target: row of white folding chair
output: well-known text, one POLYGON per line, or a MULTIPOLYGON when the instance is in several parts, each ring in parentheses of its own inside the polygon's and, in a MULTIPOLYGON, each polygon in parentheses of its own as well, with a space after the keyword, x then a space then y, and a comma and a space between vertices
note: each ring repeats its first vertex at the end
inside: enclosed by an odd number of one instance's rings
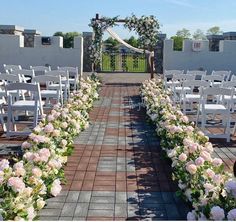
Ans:
MULTIPOLYGON (((231 71, 224 70, 220 70, 216 71, 214 69, 211 73, 211 75, 218 75, 223 76, 225 81, 229 81, 231 78, 231 73, 232 75, 231 71)), ((186 74, 195 74, 198 80, 200 76, 200 80, 201 79, 205 76, 207 75, 207 71, 193 70, 187 70, 186 74)), ((167 75, 173 75, 184 74, 184 70, 165 70, 164 73, 164 78, 167 75)))

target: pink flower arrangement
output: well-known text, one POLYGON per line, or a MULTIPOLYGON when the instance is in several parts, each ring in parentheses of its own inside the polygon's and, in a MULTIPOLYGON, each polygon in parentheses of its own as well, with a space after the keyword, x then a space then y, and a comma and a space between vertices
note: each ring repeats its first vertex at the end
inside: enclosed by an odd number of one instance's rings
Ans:
POLYGON ((10 177, 8 180, 8 181, 7 185, 12 188, 15 192, 19 192, 23 190, 25 188, 25 184, 22 179, 23 178, 15 177, 10 177))

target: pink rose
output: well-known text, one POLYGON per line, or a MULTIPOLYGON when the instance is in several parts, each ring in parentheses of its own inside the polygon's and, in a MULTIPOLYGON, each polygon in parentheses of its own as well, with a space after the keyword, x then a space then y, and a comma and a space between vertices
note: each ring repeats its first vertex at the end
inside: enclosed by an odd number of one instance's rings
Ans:
POLYGON ((67 142, 64 138, 61 142, 61 146, 64 147, 67 145, 67 142))
POLYGON ((47 162, 51 154, 49 150, 50 149, 44 148, 43 148, 39 150, 38 153, 40 157, 40 160, 43 162, 47 162))
POLYGON ((195 161, 195 163, 198 167, 199 166, 203 165, 205 161, 202 157, 198 157, 195 161))
POLYGON ((60 130, 55 130, 57 129, 53 130, 52 135, 52 136, 56 137, 60 136, 60 130))
POLYGON ((212 159, 210 153, 209 153, 206 151, 202 151, 200 154, 201 157, 206 161, 211 161, 212 159))
POLYGON ((214 166, 218 166, 222 165, 223 161, 219 158, 214 158, 212 162, 214 166))
POLYGON ((194 174, 196 173, 197 169, 196 165, 194 164, 187 164, 186 169, 189 173, 193 175, 194 174))
POLYGON ((63 122, 61 125, 62 128, 65 129, 69 126, 68 125, 67 122, 63 122))
POLYGON ((52 182, 51 193, 53 196, 57 196, 60 192, 62 188, 60 184, 60 180, 59 179, 55 179, 57 180, 54 180, 53 184, 52 182))
POLYGON ((207 169, 205 172, 208 177, 212 179, 215 175, 214 171, 210 169, 207 169))
POLYGON ((186 161, 187 159, 187 155, 184 153, 182 153, 180 154, 178 159, 182 162, 186 161))

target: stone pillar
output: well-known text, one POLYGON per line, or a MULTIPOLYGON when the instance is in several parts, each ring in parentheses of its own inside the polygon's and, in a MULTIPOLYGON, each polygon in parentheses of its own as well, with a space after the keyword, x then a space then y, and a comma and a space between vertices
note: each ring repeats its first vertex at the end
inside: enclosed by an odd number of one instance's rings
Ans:
POLYGON ((22 34, 24 30, 24 28, 19 26, 13 25, 0 25, 0 34, 4 34, 17 35, 22 35, 22 34))
POLYGON ((224 40, 224 39, 223 35, 208 35, 207 38, 209 41, 209 50, 212 51, 219 51, 219 46, 220 40, 224 40))
POLYGON ((90 58, 90 54, 89 47, 91 46, 93 37, 93 32, 83 32, 83 71, 86 72, 91 72, 92 70, 92 62, 90 58))
POLYGON ((163 73, 163 53, 164 45, 164 41, 166 38, 166 34, 158 34, 158 38, 159 38, 156 46, 155 49, 154 54, 155 52, 154 56, 155 72, 158 73, 163 73))
POLYGON ((41 34, 41 33, 36 30, 26 29, 25 29, 23 33, 24 37, 24 47, 34 47, 34 42, 35 36, 37 36, 41 34))

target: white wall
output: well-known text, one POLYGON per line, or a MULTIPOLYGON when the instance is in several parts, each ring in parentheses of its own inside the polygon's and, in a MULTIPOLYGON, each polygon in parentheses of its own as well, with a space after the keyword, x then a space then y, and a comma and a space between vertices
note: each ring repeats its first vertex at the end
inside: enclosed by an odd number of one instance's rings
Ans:
POLYGON ((9 35, 3 34, 0 37, 0 72, 4 72, 3 64, 16 64, 28 69, 30 65, 34 66, 39 65, 43 65, 47 64, 51 65, 52 69, 56 69, 57 66, 78 66, 80 72, 82 73, 83 61, 83 37, 75 37, 74 42, 74 48, 63 48, 63 41, 62 37, 55 36, 51 37, 52 41, 51 40, 52 45, 41 45, 41 36, 35 36, 35 44, 34 48, 26 47, 24 49, 24 36, 9 35))
POLYGON ((209 51, 209 44, 208 40, 201 41, 202 43, 202 50, 198 52, 194 52, 192 49, 192 40, 185 40, 183 44, 183 51, 173 51, 173 40, 164 40, 164 44, 163 70, 167 69, 174 69, 187 70, 194 70, 202 68, 209 73, 213 70, 231 70, 233 74, 236 74, 236 40, 224 40, 220 41, 220 51, 209 51))

